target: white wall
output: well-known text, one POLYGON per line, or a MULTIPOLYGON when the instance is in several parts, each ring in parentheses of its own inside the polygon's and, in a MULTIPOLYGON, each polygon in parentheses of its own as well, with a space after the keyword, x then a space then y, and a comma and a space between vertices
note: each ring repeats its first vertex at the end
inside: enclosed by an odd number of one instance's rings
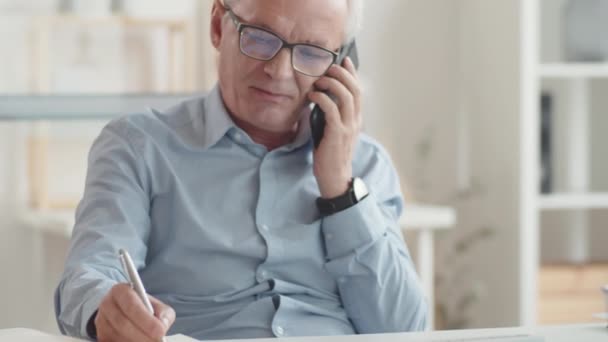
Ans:
POLYGON ((458 1, 436 0, 383 1, 381 6, 367 5, 364 33, 360 37, 362 74, 367 84, 367 94, 364 114, 368 132, 377 137, 390 151, 403 181, 408 197, 432 203, 454 203, 447 200, 458 188, 458 184, 481 183, 486 192, 466 201, 455 202, 458 213, 458 225, 452 233, 440 237, 439 255, 459 238, 479 227, 490 226, 495 234, 490 240, 476 246, 465 257, 469 278, 455 285, 461 293, 477 286, 486 289, 471 312, 461 313, 468 316, 470 327, 510 326, 518 323, 518 211, 519 73, 519 27, 517 2, 509 0, 462 0, 458 1), (470 160, 462 170, 458 166, 463 161, 457 133, 460 112, 468 114, 470 160), (429 134, 433 135, 430 157, 421 159, 417 149, 429 134))
POLYGON ((443 163, 455 164, 455 140, 454 119, 456 115, 456 48, 456 2, 441 0, 384 0, 381 5, 367 3, 363 30, 357 40, 360 46, 361 76, 364 82, 365 95, 363 113, 367 132, 380 141, 390 152, 402 179, 402 185, 408 199, 435 201, 445 198, 454 186, 455 174, 438 167, 443 163), (428 160, 421 161, 416 158, 418 146, 428 135, 433 132, 433 151, 428 160), (418 184, 423 172, 429 184, 424 190, 418 184))
POLYGON ((486 283, 487 295, 475 313, 471 327, 507 326, 518 324, 519 275, 518 264, 519 253, 518 236, 519 134, 519 3, 511 0, 463 0, 458 2, 461 35, 460 48, 464 57, 461 61, 465 70, 469 70, 463 95, 471 124, 471 176, 486 188, 485 194, 461 207, 458 213, 465 230, 479 225, 488 226, 494 230, 494 236, 474 250, 473 276, 486 283))

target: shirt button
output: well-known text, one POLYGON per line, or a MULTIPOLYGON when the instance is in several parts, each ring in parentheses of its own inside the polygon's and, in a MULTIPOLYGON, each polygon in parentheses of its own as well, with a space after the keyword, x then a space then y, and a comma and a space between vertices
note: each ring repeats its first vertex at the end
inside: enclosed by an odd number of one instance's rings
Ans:
POLYGON ((241 140, 242 142, 242 134, 240 133, 235 133, 234 137, 235 139, 236 140, 240 142, 241 140))
POLYGON ((264 270, 262 270, 258 272, 257 278, 258 282, 262 282, 266 280, 268 277, 268 272, 264 270))
POLYGON ((264 231, 269 231, 269 227, 267 225, 263 224, 262 226, 261 224, 261 229, 264 231))
POLYGON ((327 241, 328 240, 332 240, 334 236, 332 235, 334 234, 327 234, 325 236, 327 241))
POLYGON ((280 326, 277 326, 275 330, 276 334, 279 336, 283 336, 285 333, 284 328, 280 326))

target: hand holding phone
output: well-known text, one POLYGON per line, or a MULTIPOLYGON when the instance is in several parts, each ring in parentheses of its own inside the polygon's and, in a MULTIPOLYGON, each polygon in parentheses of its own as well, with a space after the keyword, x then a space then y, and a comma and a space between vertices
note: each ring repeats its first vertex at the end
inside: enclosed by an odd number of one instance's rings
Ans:
MULTIPOLYGON (((315 105, 311 113, 310 118, 310 124, 312 137, 315 149, 319 147, 320 144, 323 137, 326 123, 325 114, 319 105, 315 105)), ((341 65, 344 60, 348 55, 357 69, 359 65, 357 50, 355 41, 354 41, 346 46, 341 50, 339 55, 336 60, 335 64, 341 65)))

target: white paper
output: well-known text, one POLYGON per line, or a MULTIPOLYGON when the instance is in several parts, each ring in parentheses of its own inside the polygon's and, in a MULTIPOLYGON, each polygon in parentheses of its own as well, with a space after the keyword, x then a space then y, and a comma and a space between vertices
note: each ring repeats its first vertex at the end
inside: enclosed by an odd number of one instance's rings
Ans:
MULTIPOLYGON (((65 336, 47 334, 37 331, 29 329, 18 328, 16 329, 6 329, 4 330, 0 329, 0 342, 13 342, 17 341, 22 342, 80 342, 85 340, 77 339, 65 336)), ((166 338, 168 342, 197 342, 199 341, 181 334, 179 335, 174 335, 166 338)))
POLYGON ((183 335, 180 334, 176 335, 170 336, 166 338, 167 342, 198 342, 199 340, 194 339, 190 337, 183 335))
POLYGON ((33 330, 20 328, 14 329, 0 330, 0 342, 11 342, 15 341, 24 342, 72 342, 83 341, 80 340, 64 336, 53 335, 47 334, 33 330))

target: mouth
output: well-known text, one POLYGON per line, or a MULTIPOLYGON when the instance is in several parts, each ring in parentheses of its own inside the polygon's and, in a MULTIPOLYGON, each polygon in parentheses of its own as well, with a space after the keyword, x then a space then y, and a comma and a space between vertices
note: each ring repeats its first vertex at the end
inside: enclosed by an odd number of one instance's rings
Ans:
POLYGON ((255 96, 261 99, 273 102, 280 102, 288 100, 292 97, 290 96, 285 94, 279 93, 256 87, 250 87, 253 91, 255 96))

